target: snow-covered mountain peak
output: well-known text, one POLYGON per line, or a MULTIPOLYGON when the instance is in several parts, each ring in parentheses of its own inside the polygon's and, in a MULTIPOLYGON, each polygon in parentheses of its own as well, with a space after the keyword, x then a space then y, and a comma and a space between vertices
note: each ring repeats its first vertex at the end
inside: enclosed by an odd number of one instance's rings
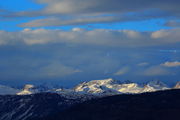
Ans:
POLYGON ((34 85, 28 84, 24 86, 24 90, 28 90, 34 88, 34 85))
POLYGON ((25 85, 22 91, 17 93, 17 95, 27 95, 32 94, 36 91, 34 89, 33 91, 34 85, 28 84, 26 85, 25 85))
MULTIPOLYGON (((9 94, 26 95, 43 92, 47 92, 56 93, 60 94, 66 97, 75 98, 79 98, 83 96, 92 96, 105 96, 119 94, 135 93, 138 94, 138 93, 151 92, 162 90, 171 89, 167 87, 167 85, 160 81, 156 80, 151 81, 143 86, 136 83, 130 82, 119 82, 109 78, 110 79, 97 80, 93 80, 88 82, 84 82, 78 85, 74 88, 70 89, 66 89, 62 87, 51 87, 37 86, 39 87, 29 84, 25 85, 23 89, 21 91, 16 89, 4 86, 0 86, 0 94, 9 94)), ((174 88, 179 90, 180 86, 180 82, 178 82, 174 88)))
POLYGON ((134 83, 130 83, 126 84, 121 84, 121 86, 129 88, 133 88, 138 86, 138 84, 134 83))
POLYGON ((76 86, 74 90, 77 92, 91 93, 94 94, 104 94, 109 95, 113 94, 130 93, 138 93, 140 92, 142 88, 139 87, 138 84, 134 83, 130 83, 120 84, 114 80, 112 79, 106 79, 102 80, 94 80, 89 82, 85 82, 81 84, 80 83, 77 87, 76 86))
POLYGON ((107 92, 105 93, 110 92, 113 90, 113 91, 115 90, 111 89, 113 84, 117 83, 115 82, 116 81, 110 78, 109 79, 99 80, 93 80, 89 82, 85 82, 78 85, 73 89, 77 92, 89 93, 96 94, 107 92))
POLYGON ((117 87, 118 91, 122 93, 140 93, 142 89, 138 84, 134 83, 129 83, 127 84, 119 84, 117 87))
POLYGON ((95 84, 98 85, 104 85, 116 83, 114 82, 116 81, 111 78, 108 79, 100 80, 93 80, 89 82, 87 82, 84 84, 91 85, 95 84))
POLYGON ((157 90, 153 87, 147 84, 148 85, 145 85, 141 92, 143 93, 146 92, 153 92, 157 90))
POLYGON ((161 90, 168 89, 167 85, 162 82, 158 80, 152 80, 154 81, 150 81, 147 85, 151 87, 152 87, 157 90, 161 90))
POLYGON ((177 82, 174 88, 176 89, 180 89, 180 82, 177 82))

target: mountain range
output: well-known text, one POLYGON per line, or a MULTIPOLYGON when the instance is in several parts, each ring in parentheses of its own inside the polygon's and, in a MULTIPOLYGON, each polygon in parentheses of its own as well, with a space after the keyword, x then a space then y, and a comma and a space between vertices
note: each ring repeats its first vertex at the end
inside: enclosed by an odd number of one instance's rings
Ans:
POLYGON ((17 89, 5 86, 0 86, 0 120, 133 120, 144 120, 146 117, 146 120, 170 120, 171 117, 174 120, 179 116, 180 108, 180 82, 178 82, 172 89, 160 81, 151 81, 147 84, 141 85, 131 82, 127 82, 123 83, 112 79, 105 79, 103 80, 93 80, 89 82, 85 82, 81 83, 73 88, 69 89, 61 88, 44 87, 42 86, 38 87, 29 84, 25 85, 23 89, 17 89))
POLYGON ((128 93, 135 94, 147 92, 153 92, 161 90, 180 88, 180 82, 176 82, 178 83, 172 88, 168 87, 167 85, 162 82, 157 80, 151 81, 146 84, 142 85, 140 85, 136 83, 131 82, 127 82, 123 83, 109 78, 110 79, 98 80, 93 80, 89 82, 85 82, 81 83, 73 88, 69 89, 61 88, 56 88, 40 86, 37 87, 33 85, 29 84, 25 85, 24 88, 20 89, 10 88, 12 87, 4 86, 0 85, 0 94, 3 95, 26 95, 37 93, 46 92, 57 93, 70 95, 74 94, 77 95, 82 94, 80 95, 86 94, 84 95, 89 94, 97 96, 104 96, 120 94, 130 94, 128 93))
POLYGON ((60 112, 47 116, 42 120, 179 120, 180 106, 180 90, 178 89, 172 89, 174 90, 169 90, 153 92, 149 93, 135 94, 134 95, 130 94, 116 95, 99 98, 94 99, 75 105, 70 108, 60 112))

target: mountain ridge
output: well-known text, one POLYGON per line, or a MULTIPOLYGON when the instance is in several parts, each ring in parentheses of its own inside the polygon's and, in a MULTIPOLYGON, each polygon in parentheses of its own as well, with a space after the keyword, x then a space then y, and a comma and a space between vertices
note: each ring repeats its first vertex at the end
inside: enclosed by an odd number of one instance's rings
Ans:
MULTIPOLYGON (((0 120, 47 120, 51 120, 52 115, 56 118, 52 120, 85 120, 84 116, 90 113, 95 117, 93 114, 96 114, 93 112, 97 112, 96 115, 98 114, 101 115, 97 117, 97 120, 103 119, 106 120, 101 116, 103 112, 106 114, 110 109, 110 115, 112 115, 112 120, 114 120, 113 110, 116 114, 117 110, 130 110, 134 110, 139 106, 147 106, 148 108, 151 107, 153 109, 158 108, 159 102, 155 100, 157 100, 157 98, 161 100, 160 103, 161 103, 160 110, 165 108, 168 110, 173 108, 173 110, 178 111, 179 116, 180 105, 179 101, 180 101, 180 89, 168 89, 168 90, 152 92, 137 94, 119 94, 107 96, 94 96, 90 94, 80 94, 79 93, 77 97, 73 97, 77 95, 77 94, 70 96, 66 94, 53 93, 49 92, 42 93, 38 93, 26 95, 0 95, 0 120), (71 113, 79 112, 77 115, 80 115, 84 118, 80 119, 75 115, 71 113), (136 105, 134 107, 124 103, 130 103, 127 101, 130 101, 136 105), (106 104, 104 104, 104 100, 108 102, 107 107, 107 111, 102 111, 105 107, 106 109, 106 104), (80 109, 76 110, 78 106, 84 106, 88 105, 86 109, 80 107, 80 109), (90 112, 86 110, 91 108, 90 112), (119 102, 121 103, 114 103, 114 101, 119 102), (72 118, 68 118, 70 114, 72 118), (101 112, 98 113, 98 108, 101 112), (96 108, 91 109, 94 106, 96 108), (60 119, 58 115, 61 115, 60 119), (97 105, 97 108, 94 105, 97 105)), ((96 119, 90 119, 92 116, 90 118, 86 118, 86 120, 96 120, 96 119)), ((130 114, 131 112, 126 111, 125 114, 130 114)), ((165 115, 169 113, 169 111, 165 111, 165 115)), ((174 111, 170 111, 170 113, 174 113, 174 111)), ((110 116, 107 116, 108 120, 110 116)), ((131 120, 130 118, 125 120, 131 120)), ((140 120, 139 118, 134 120, 140 120)), ((154 111, 149 111, 152 112, 154 111)), ((157 119, 152 119, 155 120, 157 119)), ((172 119, 175 120, 177 119, 172 119)))
MULTIPOLYGON (((37 87, 33 85, 29 84, 26 84, 22 90, 8 87, 5 88, 13 89, 13 92, 11 93, 7 93, 7 94, 26 95, 44 92, 58 93, 60 94, 72 96, 74 93, 74 96, 90 94, 91 95, 100 96, 104 96, 120 94, 137 94, 147 92, 153 92, 161 90, 172 89, 179 89, 180 87, 180 82, 176 82, 178 83, 173 87, 171 88, 169 87, 161 81, 157 80, 155 80, 151 81, 146 84, 143 85, 131 82, 120 82, 115 80, 111 78, 107 78, 109 79, 97 80, 93 80, 88 82, 84 82, 79 84, 73 88, 65 89, 67 88, 50 88, 41 86, 42 87, 37 87)), ((1 90, 0 94, 4 91, 2 90, 1 90)), ((2 88, 0 85, 0 89, 2 89, 2 88)))
POLYGON ((52 114, 51 116, 47 116, 42 119, 45 120, 133 120, 179 120, 180 104, 180 90, 178 89, 170 89, 172 90, 167 90, 148 93, 134 94, 125 94, 110 96, 100 98, 96 98, 76 105, 64 111, 60 112, 56 114, 52 114))

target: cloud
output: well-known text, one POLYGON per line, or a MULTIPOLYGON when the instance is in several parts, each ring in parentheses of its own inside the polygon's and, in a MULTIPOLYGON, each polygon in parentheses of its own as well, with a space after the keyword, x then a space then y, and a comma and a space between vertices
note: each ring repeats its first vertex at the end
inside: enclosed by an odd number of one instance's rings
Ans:
MULTIPOLYGON (((92 23, 102 23, 119 21, 121 18, 114 17, 110 16, 112 17, 108 16, 110 17, 81 17, 68 19, 64 19, 56 17, 54 17, 43 19, 39 19, 35 20, 25 23, 20 24, 19 26, 22 27, 36 27, 51 26, 58 26, 73 25, 82 25, 92 23)), ((122 19, 123 21, 123 18, 122 19)))
POLYGON ((160 65, 167 67, 179 67, 180 66, 180 62, 176 61, 174 62, 166 62, 160 65))
POLYGON ((142 72, 142 75, 149 76, 163 76, 166 75, 164 76, 171 74, 171 72, 163 67, 159 66, 152 66, 146 69, 146 70, 142 72))
POLYGON ((161 0, 156 1, 142 0, 135 0, 133 5, 131 0, 103 0, 103 2, 100 0, 46 0, 34 0, 36 3, 44 6, 42 9, 38 10, 29 11, 13 12, 7 13, 2 15, 2 17, 12 18, 23 17, 38 17, 42 16, 45 18, 41 19, 36 19, 29 22, 24 23, 19 26, 24 27, 29 27, 50 26, 75 25, 82 25, 92 23, 108 23, 128 21, 135 21, 151 19, 156 18, 175 18, 173 17, 179 18, 180 14, 179 6, 180 4, 179 0, 174 0, 173 2, 170 0, 165 0, 167 1, 161 0))
POLYGON ((131 21, 146 20, 153 17, 154 18, 158 18, 162 15, 146 15, 142 13, 142 15, 140 14, 134 14, 133 16, 129 15, 117 14, 119 15, 77 15, 70 17, 65 18, 61 17, 51 17, 40 19, 36 19, 29 22, 23 23, 18 25, 18 26, 23 27, 36 27, 53 26, 59 26, 76 25, 82 25, 98 23, 109 23, 124 22, 131 21))
POLYGON ((168 42, 166 43, 171 42, 176 42, 180 40, 177 39, 179 36, 180 29, 178 28, 176 29, 164 30, 160 30, 152 33, 151 37, 154 39, 159 39, 159 41, 164 40, 164 42, 168 42))
MULTIPOLYGON (((118 45, 118 47, 110 46, 107 44, 101 44, 97 45, 94 42, 90 44, 81 42, 73 45, 71 41, 65 42, 54 42, 61 38, 56 39, 53 38, 53 34, 59 33, 59 31, 54 30, 50 30, 46 32, 42 30, 37 31, 29 29, 25 29, 22 33, 17 32, 13 33, 19 38, 27 36, 21 34, 23 33, 30 34, 31 32, 40 36, 39 33, 44 32, 42 40, 46 38, 50 39, 50 37, 52 41, 43 43, 36 43, 32 44, 22 43, 22 38, 20 41, 13 36, 11 36, 13 41, 11 44, 5 44, 0 46, 0 53, 1 57, 0 62, 0 75, 2 80, 12 81, 16 82, 21 80, 25 82, 28 81, 41 82, 47 81, 51 82, 55 82, 58 84, 63 84, 63 81, 67 81, 68 85, 76 82, 76 84, 80 81, 90 80, 95 79, 100 79, 112 77, 118 80, 123 80, 127 79, 140 81, 151 80, 154 78, 158 78, 162 80, 169 80, 167 79, 176 80, 179 78, 180 73, 179 67, 172 68, 160 66, 162 59, 166 56, 170 56, 169 60, 170 59, 174 59, 178 60, 180 57, 178 54, 170 53, 162 53, 158 51, 159 47, 157 48, 153 46, 137 48, 138 47, 130 48, 127 46, 118 45), (137 66, 137 63, 142 63, 142 61, 147 61, 152 64, 143 67, 137 66), (165 69, 153 74, 152 72, 156 71, 156 66, 153 70, 151 65, 156 65, 157 63, 161 69, 165 69), (115 75, 118 71, 120 75, 115 75), (162 71, 168 71, 163 73, 162 75, 162 71), (161 75, 157 75, 157 73, 161 73, 161 75), (147 73, 149 69, 151 72, 147 73), (143 73, 147 70, 146 74, 143 73), (165 73, 170 73, 166 75, 165 73), (129 71, 128 68, 125 67, 129 67, 129 71), (173 73, 174 75, 170 74, 173 73)), ((77 35, 88 31, 79 28, 75 28, 71 31, 65 31, 71 35, 69 32, 75 32, 77 35)), ((138 37, 135 33, 130 33, 132 38, 133 36, 138 37)), ((35 39, 33 37, 28 37, 28 40, 35 39)), ((4 32, 4 36, 8 33, 4 32)), ((36 37, 39 39, 40 39, 40 37, 36 37)))
POLYGON ((168 11, 176 13, 180 12, 180 11, 178 8, 178 7, 180 3, 178 0, 174 0, 173 2, 170 0, 165 0, 167 1, 161 0, 156 1, 142 0, 138 0, 134 1, 134 4, 130 3, 133 1, 129 0, 114 0, 108 1, 110 0, 104 0, 103 2, 99 0, 83 1, 85 0, 37 0, 35 1, 39 4, 45 4, 46 6, 40 11, 43 13, 49 14, 53 14, 58 13, 58 14, 69 13, 111 13, 128 12, 139 11, 149 9, 158 9, 166 11, 168 11))
POLYGON ((77 73, 82 72, 81 70, 72 68, 73 67, 66 66, 58 62, 52 62, 51 64, 47 65, 44 67, 40 68, 39 72, 39 76, 44 76, 42 77, 46 76, 52 78, 57 77, 61 77, 71 75, 77 73))
POLYGON ((165 26, 176 27, 180 27, 180 21, 176 20, 171 20, 169 21, 164 24, 165 26))
POLYGON ((61 30, 34 29, 36 30, 27 29, 21 30, 23 31, 12 32, 0 31, 0 45, 23 45, 21 44, 30 45, 35 45, 54 44, 81 45, 95 45, 100 46, 119 47, 125 47, 123 48, 132 47, 142 47, 163 46, 165 47, 178 46, 180 42, 179 37, 180 39, 180 29, 175 29, 163 30, 152 32, 139 32, 131 30, 110 30, 100 29, 88 30, 76 28, 73 29, 69 31, 61 30))
POLYGON ((141 66, 146 66, 150 64, 147 62, 143 62, 136 65, 141 66))
POLYGON ((117 76, 118 76, 126 74, 130 69, 129 67, 124 67, 122 68, 115 73, 113 74, 117 76))
POLYGON ((33 53, 36 57, 29 55, 27 49, 22 51, 20 49, 16 48, 16 50, 20 53, 25 53, 25 56, 24 54, 12 56, 12 57, 7 55, 8 57, 0 61, 0 74, 3 80, 4 79, 16 79, 14 80, 20 79, 24 81, 29 80, 33 80, 50 79, 61 78, 77 74, 83 72, 83 71, 79 69, 74 66, 67 64, 67 66, 64 62, 57 59, 49 58, 44 59, 42 56, 43 55, 38 55, 36 52, 40 50, 36 48, 32 48, 37 50, 33 53))
POLYGON ((39 19, 35 20, 25 23, 20 24, 19 26, 22 27, 36 27, 51 26, 58 26, 73 25, 82 25, 92 23, 102 23, 113 22, 122 21, 126 20, 124 18, 120 18, 115 16, 107 16, 109 17, 103 16, 99 16, 97 17, 76 17, 69 19, 69 18, 67 19, 63 19, 58 17, 54 17, 43 19, 39 19))

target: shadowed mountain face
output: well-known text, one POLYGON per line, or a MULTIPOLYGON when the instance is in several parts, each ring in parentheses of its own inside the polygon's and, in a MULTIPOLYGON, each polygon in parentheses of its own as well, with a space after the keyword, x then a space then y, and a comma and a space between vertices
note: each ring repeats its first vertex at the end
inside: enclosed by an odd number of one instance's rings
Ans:
POLYGON ((36 118, 37 119, 41 119, 42 117, 50 115, 64 110, 71 106, 80 102, 82 102, 83 98, 79 99, 77 98, 75 99, 71 98, 67 98, 61 95, 54 93, 41 93, 37 94, 23 96, 13 95, 0 96, 0 120, 28 120, 32 119, 32 120, 36 118))
POLYGON ((170 90, 166 91, 162 91, 151 93, 145 93, 137 95, 123 95, 111 96, 97 99, 85 102, 77 105, 67 110, 57 113, 59 114, 54 114, 49 117, 44 118, 44 120, 179 120, 180 118, 179 114, 180 112, 180 90, 170 90))
POLYGON ((101 97, 85 95, 80 95, 75 97, 73 96, 68 96, 67 94, 45 93, 41 93, 29 95, 6 95, 0 96, 0 120, 179 120, 180 106, 180 90, 178 89, 167 90, 156 92, 137 94, 126 94, 107 96, 105 97, 101 96, 101 97))

